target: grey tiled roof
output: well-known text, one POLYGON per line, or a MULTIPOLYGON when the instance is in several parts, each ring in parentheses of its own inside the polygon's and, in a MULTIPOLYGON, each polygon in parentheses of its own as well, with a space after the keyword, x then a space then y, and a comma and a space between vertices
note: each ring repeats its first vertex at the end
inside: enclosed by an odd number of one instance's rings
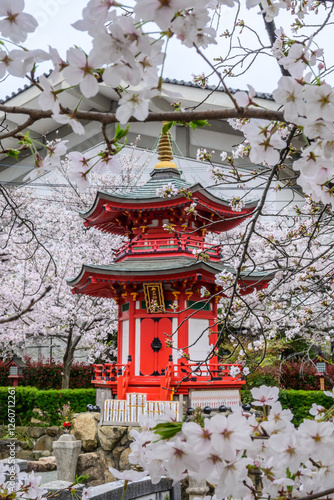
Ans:
MULTIPOLYGON (((189 87, 202 88, 201 86, 195 83, 187 81, 181 80, 176 79, 164 78, 164 83, 168 83, 178 85, 189 87)), ((255 97, 268 100, 273 100, 272 94, 271 93, 263 92, 256 92, 255 97)), ((203 88, 206 90, 215 90, 218 92, 224 92, 226 91, 222 88, 217 89, 217 85, 207 85, 203 88)), ((243 89, 234 89, 229 87, 228 89, 230 93, 234 94, 235 93, 239 91, 246 91, 243 89)))
MULTIPOLYGON (((34 86, 33 84, 26 84, 22 87, 24 88, 19 88, 14 92, 11 93, 11 95, 7 95, 4 99, 0 99, 0 104, 4 104, 12 99, 17 96, 23 93, 30 88, 34 86)), ((52 69, 51 69, 47 72, 42 74, 46 77, 48 77, 51 75, 52 71, 52 69)))
POLYGON ((144 185, 136 188, 130 191, 119 194, 113 194, 113 197, 123 199, 123 198, 134 199, 149 199, 157 197, 157 189, 161 188, 165 186, 169 183, 172 183, 175 188, 180 189, 188 188, 192 185, 188 183, 188 182, 181 178, 172 177, 163 179, 159 178, 153 177, 144 185))
MULTIPOLYGON (((198 261, 194 258, 188 257, 178 257, 174 256, 173 258, 157 258, 159 257, 140 259, 130 259, 108 265, 83 265, 79 274, 76 278, 68 279, 67 282, 70 286, 77 284, 85 272, 90 273, 102 273, 107 276, 129 276, 129 278, 134 275, 152 277, 157 277, 157 270, 159 273, 159 278, 162 279, 164 275, 169 276, 173 272, 180 272, 189 271, 197 272, 203 269, 215 274, 224 270, 235 274, 232 268, 221 262, 215 262, 211 261, 207 262, 198 261)), ((242 279, 256 279, 260 280, 264 278, 269 279, 269 273, 264 271, 255 271, 248 273, 246 272, 241 274, 242 279)))
MULTIPOLYGON (((189 87, 201 88, 200 86, 192 82, 188 81, 166 78, 164 78, 163 82, 167 83, 189 87)), ((23 88, 20 88, 14 92, 12 92, 10 96, 7 95, 4 99, 0 99, 0 104, 4 104, 9 101, 13 98, 20 94, 24 92, 28 89, 34 85, 25 84, 23 88)), ((273 100, 272 94, 264 92, 257 92, 255 97, 268 100, 273 100)), ((212 85, 206 85, 205 88, 207 90, 216 90, 216 86, 212 85)), ((240 90, 236 89, 229 88, 229 91, 233 94, 240 90)), ((43 74, 47 77, 52 73, 52 69, 48 72, 43 74)), ((225 92, 224 89, 217 89, 218 92, 225 92)))

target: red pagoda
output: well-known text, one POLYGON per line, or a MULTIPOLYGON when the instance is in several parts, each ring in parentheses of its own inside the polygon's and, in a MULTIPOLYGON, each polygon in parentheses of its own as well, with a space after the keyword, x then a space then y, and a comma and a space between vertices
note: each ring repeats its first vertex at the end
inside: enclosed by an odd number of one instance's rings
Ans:
MULTIPOLYGON (((81 272, 75 279, 69 281, 73 293, 114 299, 119 306, 117 363, 93 365, 94 373, 92 382, 105 398, 123 400, 131 395, 145 394, 148 402, 178 400, 190 395, 192 404, 207 405, 212 407, 239 400, 239 390, 244 382, 238 377, 230 376, 231 364, 218 363, 217 356, 203 363, 217 339, 217 308, 221 295, 214 276, 227 267, 221 263, 219 249, 206 243, 205 238, 208 231, 219 233, 237 226, 253 212, 256 202, 247 203, 240 212, 232 211, 228 201, 219 198, 199 184, 191 185, 181 177, 181 173, 173 162, 170 134, 160 136, 159 147, 159 161, 150 174, 151 178, 145 185, 121 195, 98 192, 92 208, 82 215, 87 227, 94 227, 113 234, 127 236, 127 240, 117 252, 113 264, 101 266, 83 265, 81 272), (156 191, 170 184, 179 191, 177 195, 159 198, 156 191), (200 291, 203 286, 209 291, 208 297, 202 298, 200 291), (204 260, 198 260, 198 252, 206 256, 204 260), (166 231, 166 225, 173 229, 172 233, 166 231), (196 214, 190 207, 196 203, 196 214)), ((268 286, 268 277, 263 273, 254 273, 243 276, 240 283, 245 293, 268 286)))

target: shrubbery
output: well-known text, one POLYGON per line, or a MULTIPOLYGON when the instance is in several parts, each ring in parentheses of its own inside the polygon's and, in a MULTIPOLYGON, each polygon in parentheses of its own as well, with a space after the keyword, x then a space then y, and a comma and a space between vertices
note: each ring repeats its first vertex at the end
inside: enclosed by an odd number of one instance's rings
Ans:
MULTIPOLYGON (((22 381, 20 381, 20 385, 24 386, 35 387, 38 389, 60 389, 61 385, 63 366, 60 362, 50 362, 44 359, 36 361, 31 360, 31 358, 23 358, 27 366, 23 371, 24 377, 22 381)), ((70 384, 70 389, 91 388, 91 371, 90 366, 84 363, 74 362, 71 367, 70 384)), ((0 364, 0 386, 5 386, 12 385, 12 381, 8 377, 8 368, 4 368, 4 364, 0 364)))
MULTIPOLYGON (((85 412, 87 404, 95 404, 96 391, 94 388, 88 389, 49 390, 38 390, 34 387, 24 387, 20 386, 16 388, 15 397, 16 425, 29 425, 33 416, 40 418, 42 417, 34 414, 34 408, 39 408, 45 414, 41 419, 50 425, 58 425, 62 422, 58 412, 64 404, 69 402, 74 412, 85 412)), ((0 387, 0 425, 8 425, 7 416, 8 387, 0 387)))
POLYGON ((0 359, 0 387, 3 386, 7 386, 12 384, 8 378, 8 374, 9 374, 8 368, 5 368, 4 364, 0 359))
MULTIPOLYGON (((284 390, 280 390, 279 395, 279 399, 284 409, 290 409, 294 415, 293 422, 297 426, 305 419, 314 419, 309 413, 313 403, 320 405, 328 409, 333 405, 333 398, 326 396, 322 391, 284 390)), ((249 403, 253 400, 250 389, 241 390, 241 395, 242 403, 249 403)), ((260 411, 262 407, 258 407, 260 411)))
MULTIPOLYGON (((317 375, 317 371, 313 363, 309 362, 303 364, 297 361, 290 361, 274 365, 266 365, 257 369, 254 373, 247 377, 247 388, 258 387, 262 385, 278 386, 282 389, 289 389, 309 391, 318 391, 320 387, 319 377, 317 375)), ((334 380, 334 365, 327 365, 327 374, 334 380)), ((325 386, 326 390, 330 390, 332 387, 325 379, 325 386)))
MULTIPOLYGON (((292 362, 282 364, 281 375, 281 386, 287 389, 304 390, 306 391, 319 390, 319 378, 317 375, 317 371, 313 364, 309 363, 302 365, 298 362, 290 361, 292 362)), ((334 365, 327 365, 327 374, 334 380, 334 365)), ((325 386, 326 390, 330 390, 332 387, 325 379, 325 386)))
POLYGON ((287 390, 280 391, 279 399, 284 409, 290 409, 294 415, 293 424, 298 425, 302 422, 304 418, 313 418, 309 413, 310 407, 311 409, 313 403, 320 405, 328 409, 333 405, 333 399, 327 396, 321 391, 317 391, 287 390))

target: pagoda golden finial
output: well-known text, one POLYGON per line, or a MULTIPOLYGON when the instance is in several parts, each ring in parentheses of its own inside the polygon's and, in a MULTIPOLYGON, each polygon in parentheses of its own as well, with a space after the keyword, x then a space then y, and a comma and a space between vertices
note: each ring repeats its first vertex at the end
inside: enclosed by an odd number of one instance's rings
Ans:
POLYGON ((158 158, 160 161, 155 165, 154 169, 162 169, 169 168, 178 169, 175 163, 171 161, 173 158, 172 149, 171 144, 172 146, 172 141, 171 136, 169 132, 165 134, 161 133, 159 141, 158 150, 159 155, 158 158))

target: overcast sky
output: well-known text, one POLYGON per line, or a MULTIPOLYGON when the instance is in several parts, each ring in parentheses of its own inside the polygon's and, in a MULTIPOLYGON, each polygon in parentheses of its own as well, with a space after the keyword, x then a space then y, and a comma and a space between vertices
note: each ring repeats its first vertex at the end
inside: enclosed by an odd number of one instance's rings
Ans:
MULTIPOLYGON (((68 47, 78 45, 89 52, 91 45, 89 37, 71 27, 71 23, 81 18, 81 12, 88 0, 28 0, 26 10, 35 16, 39 24, 39 28, 30 36, 25 44, 26 48, 41 48, 47 50, 48 45, 56 47, 64 59, 68 47)), ((165 66, 164 77, 174 78, 188 81, 192 80, 192 73, 209 72, 208 66, 196 55, 195 50, 183 47, 177 40, 171 39, 169 47, 167 60, 165 66)), ((246 89, 249 82, 259 91, 272 92, 280 75, 276 63, 270 58, 264 56, 254 67, 251 72, 236 79, 232 78, 227 80, 228 87, 246 89)), ((28 82, 15 78, 8 79, 0 84, 0 99, 14 92, 28 82)), ((250 11, 241 11, 240 18, 252 23, 252 25, 258 33, 264 32, 262 19, 255 8, 250 11)), ((205 52, 211 57, 219 57, 227 43, 223 37, 218 37, 218 45, 213 45, 205 52)), ((224 6, 222 13, 223 26, 230 27, 233 21, 233 10, 224 6)), ((276 19, 276 27, 282 26, 287 30, 292 18, 286 14, 276 19)), ((254 35, 247 35, 246 30, 243 35, 248 46, 252 46, 254 35)), ((43 67, 43 71, 50 69, 50 64, 46 63, 43 67)), ((268 39, 264 33, 263 39, 266 44, 268 39)), ((323 38, 324 42, 329 33, 325 33, 323 38)), ((210 83, 216 83, 214 79, 210 83)))

